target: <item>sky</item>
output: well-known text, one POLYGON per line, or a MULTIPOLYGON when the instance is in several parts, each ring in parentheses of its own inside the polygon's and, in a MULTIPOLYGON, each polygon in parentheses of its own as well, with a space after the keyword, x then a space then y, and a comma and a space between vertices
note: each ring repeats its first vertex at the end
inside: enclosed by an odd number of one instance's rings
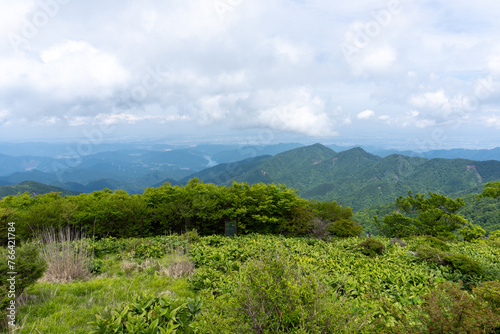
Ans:
POLYGON ((90 140, 96 142, 123 139, 167 138, 188 141, 245 141, 266 144, 284 141, 348 144, 372 144, 424 150, 458 147, 473 148, 492 148, 500 145, 500 2, 488 0, 364 0, 348 1, 326 0, 119 0, 0 0, 0 141, 90 140))

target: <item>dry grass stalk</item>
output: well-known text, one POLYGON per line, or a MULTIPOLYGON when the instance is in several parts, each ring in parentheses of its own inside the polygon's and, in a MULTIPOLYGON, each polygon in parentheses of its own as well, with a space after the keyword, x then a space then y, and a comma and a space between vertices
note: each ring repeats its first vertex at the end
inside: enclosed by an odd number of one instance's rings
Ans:
POLYGON ((174 246, 173 238, 170 239, 170 263, 167 269, 164 271, 166 275, 175 278, 185 277, 189 276, 194 273, 195 265, 188 258, 188 252, 189 241, 184 247, 178 235, 174 246))
POLYGON ((39 240, 41 244, 41 253, 48 265, 47 270, 44 276, 41 280, 48 282, 56 282, 63 283, 70 282, 76 279, 84 279, 90 277, 89 264, 90 253, 88 250, 88 241, 82 233, 76 232, 68 228, 61 229, 57 232, 53 229, 43 232, 39 240))
POLYGON ((165 272, 167 276, 169 276, 175 278, 185 277, 189 276, 194 273, 194 271, 195 265, 187 259, 178 258, 173 261, 169 266, 165 272))

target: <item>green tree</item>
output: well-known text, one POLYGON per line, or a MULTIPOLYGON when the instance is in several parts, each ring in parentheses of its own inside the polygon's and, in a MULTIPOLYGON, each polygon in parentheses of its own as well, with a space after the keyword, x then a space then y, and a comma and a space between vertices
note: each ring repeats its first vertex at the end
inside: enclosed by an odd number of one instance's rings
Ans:
POLYGON ((465 224, 459 231, 461 236, 463 237, 465 241, 470 242, 474 242, 472 241, 477 240, 485 236, 485 231, 481 226, 473 224, 469 222, 469 223, 465 224))
POLYGON ((397 211, 385 216, 381 222, 374 216, 375 224, 381 233, 389 237, 404 237, 414 235, 449 236, 454 231, 467 223, 466 219, 455 213, 464 205, 464 201, 460 197, 454 200, 443 195, 429 192, 429 198, 422 194, 413 194, 410 190, 407 197, 399 196, 395 203, 397 211))
POLYGON ((487 197, 496 198, 500 198, 500 181, 495 181, 493 182, 487 182, 483 191, 480 195, 480 197, 487 197))

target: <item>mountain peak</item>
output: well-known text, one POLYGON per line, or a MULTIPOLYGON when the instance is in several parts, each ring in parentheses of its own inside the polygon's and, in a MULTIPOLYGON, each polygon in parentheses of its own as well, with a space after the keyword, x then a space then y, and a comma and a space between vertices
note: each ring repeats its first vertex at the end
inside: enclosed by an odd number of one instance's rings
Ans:
POLYGON ((355 147, 348 150, 340 152, 338 156, 343 156, 351 158, 361 158, 370 160, 374 161, 377 161, 381 159, 379 156, 366 152, 365 150, 360 147, 355 147))

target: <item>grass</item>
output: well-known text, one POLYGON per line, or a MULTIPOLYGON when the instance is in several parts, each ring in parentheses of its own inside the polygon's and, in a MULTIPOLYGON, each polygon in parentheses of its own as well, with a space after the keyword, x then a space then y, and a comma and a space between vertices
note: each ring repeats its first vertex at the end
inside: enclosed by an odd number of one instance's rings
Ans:
MULTIPOLYGON (((113 256, 104 261, 105 270, 96 278, 86 280, 74 281, 70 283, 38 282, 27 291, 30 296, 28 301, 19 310, 20 319, 19 323, 20 327, 15 333, 42 333, 46 334, 55 333, 89 333, 88 322, 95 320, 95 313, 103 316, 109 314, 113 308, 117 307, 121 304, 133 300, 135 296, 142 294, 152 294, 156 295, 171 294, 181 298, 194 297, 194 293, 189 289, 187 278, 173 278, 163 274, 157 270, 147 270, 152 261, 143 261, 141 265, 135 263, 136 269, 128 275, 121 269, 126 262, 128 266, 131 261, 119 260, 113 256)), ((170 260, 166 257, 155 261, 159 264, 166 263, 170 260)))
POLYGON ((42 279, 47 282, 62 282, 60 283, 70 282, 76 279, 88 278, 90 276, 89 265, 90 257, 88 243, 83 234, 73 231, 69 227, 55 232, 53 229, 45 231, 38 240, 41 246, 41 253, 48 266, 44 276, 42 279))
MULTIPOLYGON (((48 264, 47 272, 36 284, 28 288, 18 311, 18 326, 13 333, 42 333, 46 334, 75 333, 88 333, 91 327, 88 323, 95 320, 95 315, 105 316, 110 314, 111 310, 133 300, 136 295, 171 295, 178 298, 194 297, 195 293, 189 287, 187 278, 194 270, 194 265, 189 260, 186 247, 178 247, 179 240, 171 237, 172 241, 165 246, 165 255, 158 259, 150 258, 130 258, 121 253, 107 254, 100 257, 101 269, 99 273, 91 274, 88 269, 93 256, 88 250, 87 240, 81 235, 68 230, 57 233, 48 230, 39 240, 43 255, 48 264)), ((139 244, 144 241, 138 238, 135 243, 139 244)))
POLYGON ((100 278, 83 282, 74 282, 70 284, 56 283, 38 283, 29 290, 29 293, 38 297, 26 303, 19 311, 21 318, 21 329, 15 333, 52 333, 56 334, 63 333, 89 333, 88 322, 95 320, 95 314, 106 315, 114 308, 125 302, 133 300, 135 296, 142 293, 159 295, 167 293, 182 297, 190 297, 194 295, 188 288, 187 279, 174 279, 164 276, 149 275, 145 273, 140 273, 132 277, 100 278))
MULTIPOLYGON (((252 235, 234 238, 215 236, 201 237, 198 242, 189 243, 189 256, 185 241, 174 236, 144 239, 102 240, 98 241, 100 270, 86 278, 54 282, 40 281, 26 290, 28 294, 18 311, 18 328, 14 333, 89 333, 91 329, 89 322, 94 321, 96 313, 104 318, 124 303, 130 303, 137 295, 168 295, 180 299, 201 297, 204 304, 202 316, 195 323, 203 332, 228 333, 236 331, 214 331, 214 317, 218 317, 221 326, 231 326, 232 317, 222 318, 221 308, 233 309, 232 298, 239 279, 246 277, 239 270, 249 261, 271 251, 284 251, 291 261, 305 270, 322 273, 321 281, 347 298, 352 299, 352 306, 364 312, 383 312, 383 304, 379 299, 383 296, 393 304, 402 307, 422 304, 422 296, 432 291, 436 283, 448 280, 455 281, 462 280, 467 277, 449 268, 418 261, 407 249, 413 249, 425 241, 421 238, 407 240, 408 246, 391 245, 386 238, 376 238, 386 246, 386 252, 373 258, 365 256, 356 250, 359 238, 335 239, 329 242, 303 238, 287 238, 279 236, 252 235), (195 274, 191 276, 195 261, 197 268, 195 274), (145 258, 146 253, 156 255, 145 258), (116 247, 116 243, 121 243, 123 247, 116 247)), ((500 276, 500 250, 487 244, 450 243, 450 251, 457 254, 464 254, 481 263, 485 270, 484 280, 497 280, 500 276)), ((396 319, 387 311, 382 322, 390 324, 396 319)), ((283 280, 284 284, 292 284, 295 279, 283 280)), ((309 294, 309 289, 298 289, 300 293, 309 294)))

